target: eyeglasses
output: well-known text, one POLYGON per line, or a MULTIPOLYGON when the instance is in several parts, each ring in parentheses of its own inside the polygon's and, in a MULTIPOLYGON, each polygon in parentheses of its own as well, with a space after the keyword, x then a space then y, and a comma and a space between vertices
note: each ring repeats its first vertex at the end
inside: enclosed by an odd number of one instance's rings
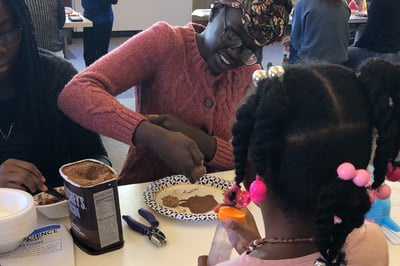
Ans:
POLYGON ((227 9, 225 5, 224 7, 224 31, 221 36, 222 43, 226 46, 230 48, 238 48, 242 46, 244 47, 243 48, 241 52, 240 57, 241 60, 245 65, 250 66, 256 64, 261 58, 261 48, 257 51, 253 51, 243 46, 243 41, 242 40, 235 32, 229 29, 227 29, 226 24, 226 11, 227 9))
POLYGON ((20 42, 21 38, 21 28, 15 28, 9 31, 0 33, 0 45, 8 48, 16 45, 20 42))

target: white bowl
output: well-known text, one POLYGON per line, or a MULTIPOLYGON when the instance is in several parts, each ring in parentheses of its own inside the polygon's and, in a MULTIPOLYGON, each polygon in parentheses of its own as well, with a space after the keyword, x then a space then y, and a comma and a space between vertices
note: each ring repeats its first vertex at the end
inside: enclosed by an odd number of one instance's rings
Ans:
MULTIPOLYGON (((34 196, 35 201, 36 209, 45 216, 50 219, 58 219, 63 218, 69 216, 68 206, 68 202, 67 200, 63 200, 48 204, 39 204, 41 198, 44 197, 51 200, 55 200, 55 198, 47 193, 43 192, 34 196)), ((54 188, 59 192, 64 193, 64 188, 65 187, 62 186, 54 188)))
POLYGON ((18 247, 22 240, 32 232, 37 226, 37 219, 33 196, 22 190, 6 188, 0 188, 0 253, 8 252, 18 247))

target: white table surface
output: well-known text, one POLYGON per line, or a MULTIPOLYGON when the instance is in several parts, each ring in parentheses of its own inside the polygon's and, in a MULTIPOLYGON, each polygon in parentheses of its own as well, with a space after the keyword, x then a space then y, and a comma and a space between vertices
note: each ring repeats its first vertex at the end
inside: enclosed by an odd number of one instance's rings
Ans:
MULTIPOLYGON (((75 258, 76 266, 84 266, 91 265, 102 266, 147 265, 180 266, 197 265, 197 256, 208 253, 216 225, 216 221, 205 221, 201 222, 183 221, 164 216, 156 212, 152 211, 160 223, 159 227, 166 235, 168 241, 166 246, 159 248, 155 247, 148 241, 147 237, 131 230, 124 221, 122 221, 124 242, 124 246, 121 249, 99 255, 88 255, 75 245, 75 258)), ((143 190, 149 183, 135 184, 118 187, 119 194, 121 214, 128 214, 142 222, 146 223, 144 219, 138 215, 137 210, 142 207, 148 209, 150 208, 144 203, 143 196, 143 190)), ((391 212, 391 216, 396 222, 400 223, 400 182, 395 183, 390 183, 393 189, 391 200, 392 207, 391 212)), ((400 245, 393 245, 389 243, 390 261, 390 266, 400 266, 400 245)), ((39 214, 39 225, 43 225, 53 223, 60 223, 70 227, 70 223, 68 218, 56 220, 50 220, 39 214)), ((262 228, 262 219, 259 210, 255 205, 251 204, 249 207, 256 219, 259 228, 262 228)), ((212 175, 227 179, 232 181, 233 175, 233 171, 228 171, 211 174, 212 175)))
POLYGON ((71 21, 66 13, 65 25, 64 23, 64 28, 68 28, 83 27, 92 27, 93 25, 92 21, 82 15, 80 15, 83 20, 84 21, 71 21))

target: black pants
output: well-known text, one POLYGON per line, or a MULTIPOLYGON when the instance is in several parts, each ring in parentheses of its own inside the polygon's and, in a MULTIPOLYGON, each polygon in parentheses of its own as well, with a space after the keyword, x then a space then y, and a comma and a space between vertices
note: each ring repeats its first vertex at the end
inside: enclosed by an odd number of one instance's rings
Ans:
POLYGON ((101 24, 93 24, 93 27, 85 27, 83 30, 84 58, 86 66, 88 66, 102 56, 108 52, 109 44, 112 28, 113 23, 103 23, 101 24))

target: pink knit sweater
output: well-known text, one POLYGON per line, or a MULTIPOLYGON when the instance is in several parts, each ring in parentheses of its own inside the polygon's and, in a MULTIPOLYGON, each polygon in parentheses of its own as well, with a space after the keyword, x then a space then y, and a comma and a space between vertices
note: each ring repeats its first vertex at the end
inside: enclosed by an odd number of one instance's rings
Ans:
MULTIPOLYGON (((199 25, 189 24, 185 26, 173 27, 164 22, 159 22, 148 29, 136 35, 74 77, 67 85, 60 95, 58 101, 59 107, 71 118, 91 130, 131 145, 131 136, 140 122, 145 119, 143 114, 171 114, 199 128, 206 128, 209 134, 215 137, 217 145, 216 155, 207 165, 209 171, 233 169, 233 159, 231 142, 231 129, 235 116, 236 109, 249 88, 253 71, 260 68, 258 64, 250 67, 245 66, 224 72, 217 76, 212 75, 207 64, 201 56, 196 43, 195 30, 200 33, 204 28, 199 25), (135 87, 137 112, 132 111, 121 104, 113 97, 131 88, 135 87)), ((153 151, 138 145, 131 146, 121 174, 121 184, 149 181, 174 174, 157 156, 153 151)))

